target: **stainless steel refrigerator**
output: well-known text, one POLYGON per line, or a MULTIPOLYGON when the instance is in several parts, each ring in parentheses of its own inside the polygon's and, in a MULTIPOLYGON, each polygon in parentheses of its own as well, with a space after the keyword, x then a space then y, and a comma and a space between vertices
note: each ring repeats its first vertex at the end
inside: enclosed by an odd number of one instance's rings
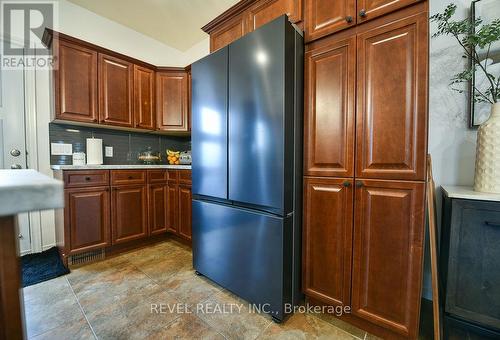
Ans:
POLYGON ((302 188, 303 39, 300 33, 282 16, 202 59, 192 65, 192 187, 193 263, 195 270, 269 314, 278 322, 282 321, 287 311, 301 299, 300 285, 302 188))

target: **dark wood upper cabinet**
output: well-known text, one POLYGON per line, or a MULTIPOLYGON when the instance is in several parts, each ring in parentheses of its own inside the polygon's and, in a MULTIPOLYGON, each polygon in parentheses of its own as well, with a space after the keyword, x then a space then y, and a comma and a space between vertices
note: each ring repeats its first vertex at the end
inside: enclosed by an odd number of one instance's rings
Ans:
POLYGON ((112 187, 112 245, 117 244, 141 238, 147 236, 148 232, 147 219, 147 187, 144 185, 130 185, 126 186, 112 187))
POLYGON ((302 0, 263 0, 256 2, 253 6, 248 9, 248 31, 250 32, 271 21, 284 14, 288 15, 290 21, 295 23, 302 21, 302 0))
POLYGON ((213 52, 227 45, 236 40, 244 35, 248 32, 246 22, 246 18, 242 14, 232 18, 228 21, 218 27, 212 32, 210 32, 210 52, 213 52))
POLYGON ((186 72, 157 72, 157 82, 156 86, 157 94, 157 130, 168 131, 188 132, 188 77, 186 72))
POLYGON ((329 305, 341 305, 346 306, 350 305, 351 274, 353 220, 353 179, 325 178, 305 178, 304 189, 304 206, 305 210, 303 232, 303 287, 305 294, 329 305))
POLYGON ((64 192, 66 196, 65 223, 69 226, 65 229, 68 231, 67 240, 67 248, 69 251, 64 255, 69 255, 81 252, 93 250, 99 248, 105 247, 110 245, 110 202, 109 187, 94 187, 92 188, 82 188, 68 189, 64 192))
POLYGON ((126 127, 133 127, 133 64, 115 57, 103 54, 99 54, 99 111, 100 123, 126 127))
POLYGON ((192 197, 191 185, 179 184, 178 190, 179 204, 178 208, 179 216, 179 235, 184 238, 190 240, 192 235, 192 219, 191 215, 192 197))
POLYGON ((138 65, 134 65, 134 126, 139 128, 152 129, 156 128, 155 119, 155 71, 138 65))
POLYGON ((311 41, 349 27, 356 25, 357 16, 356 13, 356 0, 305 0, 305 16, 304 20, 305 26, 305 41, 311 41))
POLYGON ((339 40, 332 39, 325 44, 311 47, 305 55, 305 175, 317 176, 350 177, 354 176, 354 119, 355 101, 356 37, 339 40))
POLYGON ((163 233, 167 231, 168 221, 168 189, 166 184, 155 184, 149 186, 149 229, 151 235, 163 233))
POLYGON ((395 11, 399 9, 410 5, 418 2, 423 0, 357 0, 357 12, 358 22, 363 22, 378 17, 387 13, 395 11))
POLYGON ((421 294, 423 258, 425 183, 367 180, 356 182, 355 202, 352 283, 352 311, 354 315, 381 326, 405 337, 416 339, 418 330, 419 309, 421 294))
POLYGON ((81 46, 63 41, 59 41, 57 48, 59 52, 58 66, 54 71, 55 99, 55 119, 75 121, 89 123, 98 123, 98 115, 97 56, 97 52, 81 46))
POLYGON ((364 178, 397 179, 404 180, 424 180, 427 143, 427 78, 428 58, 427 13, 422 13, 368 31, 358 35, 357 46, 358 53, 357 62, 357 125, 356 176, 364 178))

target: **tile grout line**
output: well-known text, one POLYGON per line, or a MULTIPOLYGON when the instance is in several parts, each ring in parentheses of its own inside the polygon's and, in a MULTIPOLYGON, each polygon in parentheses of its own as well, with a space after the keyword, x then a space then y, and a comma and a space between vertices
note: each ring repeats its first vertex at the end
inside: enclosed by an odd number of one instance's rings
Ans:
POLYGON ((71 284, 67 278, 67 275, 65 278, 70 288, 72 293, 75 298, 82 313, 95 339, 97 340, 98 338, 82 306, 71 284))

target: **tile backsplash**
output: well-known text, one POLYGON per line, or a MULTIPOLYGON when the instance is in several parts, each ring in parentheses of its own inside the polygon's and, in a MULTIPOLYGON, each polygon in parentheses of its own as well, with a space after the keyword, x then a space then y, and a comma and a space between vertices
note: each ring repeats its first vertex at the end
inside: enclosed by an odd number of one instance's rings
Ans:
MULTIPOLYGON (((104 164, 114 165, 131 164, 140 164, 137 158, 139 153, 143 151, 149 146, 154 152, 159 151, 162 156, 162 163, 166 163, 166 158, 165 153, 166 149, 170 149, 178 151, 185 151, 191 149, 191 138, 188 136, 171 136, 159 135, 148 133, 143 133, 88 127, 84 127, 54 123, 49 123, 49 133, 50 143, 67 143, 73 145, 73 152, 81 151, 86 152, 86 138, 99 138, 103 140, 103 146, 113 146, 113 157, 103 157, 104 164)), ((66 156, 50 155, 51 165, 72 165, 72 156, 66 156)))

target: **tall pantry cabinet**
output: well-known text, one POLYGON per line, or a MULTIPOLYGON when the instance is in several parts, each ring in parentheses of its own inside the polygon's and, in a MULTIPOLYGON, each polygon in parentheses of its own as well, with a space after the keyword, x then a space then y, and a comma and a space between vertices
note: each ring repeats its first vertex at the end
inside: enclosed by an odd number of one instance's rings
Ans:
POLYGON ((286 14, 291 22, 304 29, 305 46, 304 113, 304 199, 302 288, 309 302, 317 305, 348 306, 352 311, 341 316, 344 320, 385 339, 414 339, 418 336, 423 256, 425 180, 427 144, 428 29, 428 0, 242 0, 202 28, 210 35, 210 51, 215 51, 278 16, 286 14))
MULTIPOLYGON (((425 182, 427 142, 428 19, 427 3, 422 2, 383 16, 376 7, 372 11, 378 18, 365 22, 367 10, 358 14, 357 25, 313 41, 305 47, 305 147, 303 251, 303 290, 312 303, 351 306, 352 313, 344 318, 369 331, 387 338, 416 338, 418 333, 423 261, 425 182)), ((325 1, 306 1, 305 28, 314 27, 313 7, 325 1)), ((305 34, 313 40, 325 30, 318 29, 305 34)), ((332 22, 332 30, 337 31, 338 25, 332 22)), ((371 4, 375 1, 357 1, 361 3, 371 4)), ((406 3, 417 1, 399 1, 406 3)))

